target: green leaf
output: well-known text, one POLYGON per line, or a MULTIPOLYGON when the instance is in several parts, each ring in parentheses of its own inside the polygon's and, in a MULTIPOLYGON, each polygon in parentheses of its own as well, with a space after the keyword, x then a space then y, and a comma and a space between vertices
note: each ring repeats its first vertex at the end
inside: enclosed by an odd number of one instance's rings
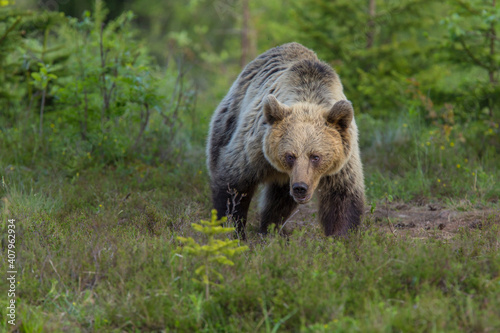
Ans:
POLYGON ((223 275, 216 271, 216 270, 213 269, 209 270, 221 280, 225 280, 224 279, 223 275))
POLYGON ((42 79, 40 74, 36 72, 32 73, 31 74, 32 78, 37 81, 40 82, 41 80, 42 79))
POLYGON ((195 272, 196 275, 200 275, 205 272, 205 265, 202 265, 196 269, 195 272))
POLYGON ((194 223, 191 224, 191 225, 193 229, 200 232, 205 233, 204 231, 204 227, 198 224, 194 223))
POLYGON ((215 261, 221 264, 226 265, 233 266, 234 264, 234 262, 233 262, 226 257, 224 256, 218 256, 211 259, 213 261, 215 261))

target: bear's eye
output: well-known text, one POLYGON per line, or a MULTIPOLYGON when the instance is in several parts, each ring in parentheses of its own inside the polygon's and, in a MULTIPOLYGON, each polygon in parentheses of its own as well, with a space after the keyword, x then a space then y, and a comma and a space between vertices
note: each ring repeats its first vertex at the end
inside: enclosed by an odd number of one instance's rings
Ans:
POLYGON ((316 155, 311 155, 310 158, 311 162, 315 163, 316 164, 320 162, 320 156, 316 155))
POLYGON ((290 166, 292 166, 295 161, 296 157, 294 155, 287 153, 285 156, 286 163, 290 166))

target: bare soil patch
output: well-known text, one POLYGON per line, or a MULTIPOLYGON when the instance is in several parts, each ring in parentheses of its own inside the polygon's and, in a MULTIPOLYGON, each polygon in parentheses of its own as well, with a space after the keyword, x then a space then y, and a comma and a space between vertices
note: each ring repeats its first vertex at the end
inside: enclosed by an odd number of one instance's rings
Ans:
MULTIPOLYGON (((426 238, 430 237, 448 239, 453 237, 461 228, 480 229, 486 228, 494 224, 500 224, 500 209, 486 208, 479 209, 475 208, 459 209, 447 208, 440 204, 427 204, 423 205, 416 203, 392 203, 376 208, 372 213, 369 208, 366 209, 364 217, 364 223, 368 223, 385 231, 397 235, 406 235, 415 238, 426 238)), ((305 205, 301 205, 286 222, 283 229, 285 233, 289 233, 298 228, 320 228, 317 216, 317 209, 315 203, 310 203, 305 205)))

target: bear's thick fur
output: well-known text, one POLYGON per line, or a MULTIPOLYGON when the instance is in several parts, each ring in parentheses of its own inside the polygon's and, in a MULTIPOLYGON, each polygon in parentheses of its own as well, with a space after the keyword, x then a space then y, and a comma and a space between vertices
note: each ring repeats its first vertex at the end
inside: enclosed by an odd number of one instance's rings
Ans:
POLYGON ((314 52, 297 43, 290 43, 268 50, 246 66, 212 116, 207 147, 208 167, 210 173, 213 204, 220 217, 231 214, 241 238, 245 237, 244 231, 249 205, 257 186, 261 183, 265 184, 261 205, 261 232, 266 232, 270 224, 281 225, 298 205, 308 202, 317 187, 319 192, 319 216, 326 235, 343 235, 359 225, 364 203, 364 181, 358 145, 358 132, 351 103, 345 97, 340 79, 332 68, 319 60, 314 52))

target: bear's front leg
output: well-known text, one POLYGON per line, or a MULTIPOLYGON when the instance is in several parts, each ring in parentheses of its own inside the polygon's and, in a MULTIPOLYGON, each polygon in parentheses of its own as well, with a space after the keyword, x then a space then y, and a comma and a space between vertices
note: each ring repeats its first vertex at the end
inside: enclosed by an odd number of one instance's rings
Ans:
POLYGON ((260 233, 267 233, 268 227, 274 223, 277 228, 286 221, 286 220, 297 206, 298 205, 290 194, 290 187, 288 182, 283 185, 272 183, 266 185, 262 199, 261 222, 260 233))
POLYGON ((353 176, 341 171, 340 173, 333 176, 328 176, 323 179, 320 185, 320 195, 319 210, 320 220, 326 236, 345 236, 350 230, 354 230, 359 226, 364 207, 364 188, 362 179, 357 181, 353 176))
POLYGON ((247 215, 251 200, 255 190, 255 186, 244 186, 224 185, 216 186, 212 185, 212 191, 213 205, 217 212, 218 220, 225 216, 233 220, 235 227, 240 239, 244 240, 246 238, 245 233, 245 227, 247 219, 247 215))

